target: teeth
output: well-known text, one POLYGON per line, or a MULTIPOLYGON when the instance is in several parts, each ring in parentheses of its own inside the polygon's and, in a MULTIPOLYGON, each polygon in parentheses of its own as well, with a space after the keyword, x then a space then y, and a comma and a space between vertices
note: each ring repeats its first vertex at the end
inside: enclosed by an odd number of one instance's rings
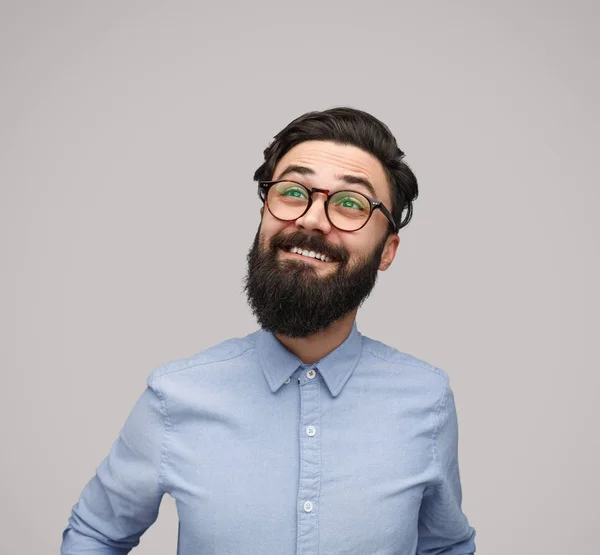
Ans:
POLYGON ((307 257, 315 258, 322 261, 327 262, 331 262, 332 260, 331 258, 323 254, 314 251, 310 251, 293 246, 289 250, 290 253, 296 254, 300 254, 307 257))

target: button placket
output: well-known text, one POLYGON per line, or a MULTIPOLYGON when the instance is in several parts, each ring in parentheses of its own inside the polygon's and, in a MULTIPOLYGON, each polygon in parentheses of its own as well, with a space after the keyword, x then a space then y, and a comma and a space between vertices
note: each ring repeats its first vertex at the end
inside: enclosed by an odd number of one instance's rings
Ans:
POLYGON ((299 425, 300 468, 297 510, 297 554, 318 552, 318 502, 320 490, 321 463, 320 456, 320 439, 317 430, 320 424, 321 402, 321 380, 317 379, 317 371, 313 368, 309 368, 299 380, 300 398, 300 420, 299 425))

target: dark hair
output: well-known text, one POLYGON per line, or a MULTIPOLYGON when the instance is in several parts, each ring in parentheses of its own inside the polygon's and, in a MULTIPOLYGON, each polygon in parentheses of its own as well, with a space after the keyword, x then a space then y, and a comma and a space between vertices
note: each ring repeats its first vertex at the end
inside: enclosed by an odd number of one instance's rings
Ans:
MULTIPOLYGON (((313 140, 322 140, 355 146, 373 155, 381 162, 390 184, 392 201, 391 212, 398 230, 407 225, 411 219, 413 210, 412 204, 418 195, 418 185, 415 175, 403 160, 404 154, 398 147, 396 140, 387 126, 375 117, 363 111, 347 107, 337 107, 322 111, 309 112, 295 119, 276 135, 264 152, 265 162, 255 171, 254 180, 259 181, 272 179, 275 168, 280 159, 293 147, 302 142, 313 140), (406 210, 406 217, 402 220, 403 211, 406 210)), ((393 233, 393 227, 390 222, 388 233, 393 233)))

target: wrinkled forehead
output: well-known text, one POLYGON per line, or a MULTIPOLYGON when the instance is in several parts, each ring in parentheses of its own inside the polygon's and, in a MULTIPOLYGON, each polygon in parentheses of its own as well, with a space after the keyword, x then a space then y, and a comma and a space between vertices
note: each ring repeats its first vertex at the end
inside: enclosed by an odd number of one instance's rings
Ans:
POLYGON ((373 190, 369 190, 367 194, 374 196, 389 206, 390 200, 390 191, 387 176, 381 162, 373 155, 353 145, 340 144, 329 141, 305 141, 291 148, 277 163, 272 179, 280 179, 282 175, 292 178, 300 179, 307 184, 324 188, 337 188, 347 186, 352 180, 343 177, 357 178, 356 182, 363 180, 372 186, 373 190), (290 168, 297 170, 289 172, 290 168))

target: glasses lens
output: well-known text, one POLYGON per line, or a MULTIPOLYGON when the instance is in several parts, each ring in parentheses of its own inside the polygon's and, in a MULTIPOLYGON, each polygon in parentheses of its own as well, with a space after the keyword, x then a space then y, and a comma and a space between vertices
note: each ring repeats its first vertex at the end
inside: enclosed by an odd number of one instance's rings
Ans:
POLYGON ((370 201, 363 195, 354 191, 339 191, 331 197, 328 207, 329 216, 332 223, 341 230, 351 231, 356 230, 363 226, 369 218, 371 210, 370 201))
POLYGON ((293 220, 301 216, 306 209, 309 201, 309 191, 303 186, 293 182, 283 181, 270 186, 267 200, 269 209, 275 217, 284 220, 293 220))

